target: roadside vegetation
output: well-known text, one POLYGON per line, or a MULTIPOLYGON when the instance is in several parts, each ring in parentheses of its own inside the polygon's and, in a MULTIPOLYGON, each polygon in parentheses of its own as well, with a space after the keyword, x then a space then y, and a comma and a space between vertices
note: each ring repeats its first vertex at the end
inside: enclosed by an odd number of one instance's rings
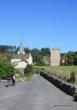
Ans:
POLYGON ((73 72, 73 70, 76 74, 77 72, 77 66, 51 66, 53 67, 49 66, 34 66, 34 70, 38 70, 37 71, 41 70, 45 70, 51 72, 49 73, 56 72, 58 73, 63 72, 68 74, 69 72, 73 72))
POLYGON ((72 83, 75 83, 73 82, 77 83, 77 66, 54 66, 56 67, 52 66, 54 67, 48 66, 34 66, 34 72, 40 73, 38 72, 40 71, 44 71, 57 77, 72 83))
POLYGON ((10 75, 15 74, 15 70, 13 66, 11 64, 6 57, 0 57, 0 79, 4 79, 8 76, 6 75, 10 75))
POLYGON ((32 79, 33 71, 33 66, 31 65, 27 65, 27 66, 24 70, 24 78, 25 76, 27 80, 31 80, 32 79))

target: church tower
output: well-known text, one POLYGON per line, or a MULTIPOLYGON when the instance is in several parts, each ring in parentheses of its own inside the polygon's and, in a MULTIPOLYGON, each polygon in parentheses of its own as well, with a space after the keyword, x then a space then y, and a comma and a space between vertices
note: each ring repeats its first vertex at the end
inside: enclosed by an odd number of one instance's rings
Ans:
POLYGON ((16 53, 19 54, 25 54, 25 53, 22 41, 21 41, 18 52, 16 53))

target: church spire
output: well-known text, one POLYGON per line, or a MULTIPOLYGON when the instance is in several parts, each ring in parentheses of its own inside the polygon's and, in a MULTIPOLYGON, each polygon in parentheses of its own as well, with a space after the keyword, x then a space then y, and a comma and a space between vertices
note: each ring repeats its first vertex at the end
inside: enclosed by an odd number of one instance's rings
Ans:
POLYGON ((18 52, 18 54, 25 54, 25 53, 22 41, 21 41, 18 52))

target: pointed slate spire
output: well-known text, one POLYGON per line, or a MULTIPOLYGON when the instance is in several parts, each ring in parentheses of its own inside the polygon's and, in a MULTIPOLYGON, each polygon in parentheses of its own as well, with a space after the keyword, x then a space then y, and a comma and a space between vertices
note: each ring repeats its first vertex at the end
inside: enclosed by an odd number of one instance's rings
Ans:
POLYGON ((19 49, 18 54, 25 54, 25 53, 22 41, 21 41, 19 49))

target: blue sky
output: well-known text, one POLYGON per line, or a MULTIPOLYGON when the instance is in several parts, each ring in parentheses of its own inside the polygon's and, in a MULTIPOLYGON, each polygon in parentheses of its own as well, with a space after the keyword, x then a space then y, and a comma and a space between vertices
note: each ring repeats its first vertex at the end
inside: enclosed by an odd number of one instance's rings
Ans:
POLYGON ((18 46, 22 40, 23 43, 25 47, 34 48, 36 47, 37 48, 47 47, 52 48, 60 48, 62 52, 63 51, 68 51, 70 50, 77 51, 77 0, 0 0, 0 45, 3 44, 14 45, 18 46))

